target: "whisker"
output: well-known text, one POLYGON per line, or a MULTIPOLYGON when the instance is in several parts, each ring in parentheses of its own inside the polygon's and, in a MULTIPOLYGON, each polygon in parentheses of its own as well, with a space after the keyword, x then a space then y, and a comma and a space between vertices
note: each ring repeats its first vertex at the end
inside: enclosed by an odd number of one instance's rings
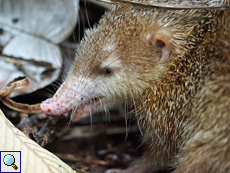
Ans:
POLYGON ((108 119, 109 121, 108 121, 110 124, 110 119, 109 116, 110 118, 110 113, 108 108, 106 104, 107 103, 105 103, 101 100, 100 96, 99 96, 94 92, 93 94, 95 95, 97 99, 99 99, 101 106, 102 107, 104 108, 105 115, 106 119, 106 123, 108 119))
POLYGON ((52 83, 51 85, 54 90, 56 91, 60 86, 56 84, 52 83))
POLYGON ((61 82, 57 82, 60 80, 57 80, 53 82, 60 86, 62 83, 61 82))
MULTIPOLYGON (((126 141, 128 137, 129 129, 127 125, 128 125, 128 121, 127 112, 127 102, 125 99, 125 118, 126 130, 125 141, 126 141)), ((129 122, 129 128, 130 126, 130 120, 129 122)))
POLYGON ((73 109, 72 109, 70 114, 69 117, 70 119, 68 125, 69 126, 71 122, 75 115, 74 115, 77 109, 77 107, 73 109))
MULTIPOLYGON (((91 126, 90 127, 91 132, 92 130, 93 119, 92 115, 91 108, 90 111, 90 124, 91 126)), ((92 100, 90 100, 90 105, 92 102, 92 100)), ((94 98, 93 101, 95 100, 94 98)))
POLYGON ((56 93, 52 90, 48 88, 45 88, 45 90, 47 90, 51 93, 53 94, 51 96, 55 94, 56 93))
POLYGON ((142 143, 138 145, 138 148, 137 146, 135 150, 137 150, 145 143, 147 139, 145 139, 141 142, 142 143))
POLYGON ((130 90, 131 98, 132 96, 132 101, 134 105, 134 109, 136 118, 137 118, 137 122, 141 135, 142 136, 143 136, 143 132, 141 128, 141 127, 138 116, 136 105, 135 100, 133 95, 132 90, 130 90))
POLYGON ((86 16, 89 27, 91 30, 91 26, 89 20, 88 11, 86 5, 86 0, 84 0, 84 4, 85 8, 86 16))
MULTIPOLYGON (((77 21, 78 23, 77 22, 78 26, 78 42, 80 42, 81 38, 81 25, 80 27, 81 21, 85 22, 83 21, 85 20, 81 20, 82 14, 81 15, 81 11, 79 8, 78 12, 79 20, 77 21)), ((84 24, 83 22, 83 27, 85 27, 84 24)), ((85 28, 82 29, 85 30, 85 28)))
POLYGON ((104 102, 103 107, 105 112, 106 122, 111 123, 111 117, 110 119, 111 116, 108 108, 106 104, 104 102))

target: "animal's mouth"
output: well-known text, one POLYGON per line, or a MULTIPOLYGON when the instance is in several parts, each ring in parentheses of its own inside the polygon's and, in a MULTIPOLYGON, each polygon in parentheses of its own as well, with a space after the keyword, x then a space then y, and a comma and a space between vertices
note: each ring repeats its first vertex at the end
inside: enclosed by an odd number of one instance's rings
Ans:
POLYGON ((104 106, 108 101, 109 100, 105 97, 102 97, 92 98, 87 101, 82 100, 82 102, 77 102, 73 99, 72 98, 68 98, 68 96, 64 97, 58 97, 58 95, 48 99, 41 103, 40 108, 41 106, 42 111, 48 115, 53 116, 58 116, 67 112, 72 111, 71 117, 72 121, 77 122, 84 118, 85 118, 92 114, 104 106), (73 104, 75 103, 79 103, 78 105, 73 104), (73 109, 76 107, 77 106, 77 109, 73 109))
POLYGON ((104 97, 96 97, 98 98, 94 98, 90 99, 86 102, 79 106, 75 112, 75 116, 71 117, 72 121, 77 122, 84 118, 85 118, 92 114, 97 110, 98 110, 99 107, 103 106, 103 105, 107 99, 104 97))

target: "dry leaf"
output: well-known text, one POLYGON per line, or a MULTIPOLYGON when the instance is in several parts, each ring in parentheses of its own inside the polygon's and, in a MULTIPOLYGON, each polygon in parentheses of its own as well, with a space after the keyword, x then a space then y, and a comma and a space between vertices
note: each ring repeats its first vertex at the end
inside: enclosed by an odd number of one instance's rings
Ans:
POLYGON ((16 90, 27 87, 29 84, 28 78, 26 77, 22 78, 18 78, 13 81, 12 81, 2 89, 0 91, 0 101, 6 106, 12 109, 20 112, 29 113, 37 113, 41 112, 40 106, 39 102, 38 104, 29 105, 24 103, 18 103, 14 101, 9 98, 10 94, 15 90, 16 90))
POLYGON ((14 91, 11 96, 15 96, 21 94, 30 93, 51 83, 59 77, 62 65, 62 61, 61 50, 57 44, 64 40, 70 35, 76 24, 78 15, 79 4, 79 0, 4 0, 0 0, 0 27, 2 32, 0 34, 0 45, 4 46, 2 53, 9 56, 20 57, 26 59, 33 59, 37 61, 43 61, 51 64, 55 70, 52 71, 52 75, 48 76, 44 79, 44 73, 47 69, 44 67, 38 67, 31 65, 25 65, 21 68, 18 68, 7 62, 0 60, 0 76, 1 74, 0 83, 0 89, 13 79, 21 76, 25 76, 25 74, 29 74, 34 77, 30 79, 30 86, 19 91, 14 91))
POLYGON ((198 9, 217 10, 229 10, 230 8, 230 6, 224 6, 226 5, 222 4, 222 1, 213 1, 207 0, 203 1, 185 0, 181 1, 175 0, 150 0, 152 1, 146 0, 98 0, 96 1, 108 3, 113 3, 130 4, 134 6, 137 6, 147 8, 155 8, 168 9, 179 10, 194 9, 198 9))
POLYGON ((52 173, 50 172, 59 173, 76 173, 76 171, 72 170, 72 168, 62 161, 56 156, 45 149, 41 147, 36 143, 30 139, 22 132, 16 128, 14 126, 5 116, 1 110, 0 111, 0 151, 21 151, 21 172, 26 173, 52 173))

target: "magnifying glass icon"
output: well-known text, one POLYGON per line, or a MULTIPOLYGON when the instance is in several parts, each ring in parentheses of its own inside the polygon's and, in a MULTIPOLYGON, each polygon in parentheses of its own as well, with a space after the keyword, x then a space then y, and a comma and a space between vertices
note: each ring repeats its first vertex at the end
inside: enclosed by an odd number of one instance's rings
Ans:
POLYGON ((8 166, 12 166, 16 171, 18 168, 15 164, 15 159, 13 155, 9 154, 8 154, 4 156, 3 160, 4 164, 8 166))

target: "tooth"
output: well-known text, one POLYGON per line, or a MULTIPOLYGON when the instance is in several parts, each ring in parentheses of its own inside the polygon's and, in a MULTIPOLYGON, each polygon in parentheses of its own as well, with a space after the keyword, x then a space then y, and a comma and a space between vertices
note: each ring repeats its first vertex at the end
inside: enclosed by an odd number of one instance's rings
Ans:
POLYGON ((84 113, 83 112, 81 109, 77 109, 77 113, 80 114, 84 113))

